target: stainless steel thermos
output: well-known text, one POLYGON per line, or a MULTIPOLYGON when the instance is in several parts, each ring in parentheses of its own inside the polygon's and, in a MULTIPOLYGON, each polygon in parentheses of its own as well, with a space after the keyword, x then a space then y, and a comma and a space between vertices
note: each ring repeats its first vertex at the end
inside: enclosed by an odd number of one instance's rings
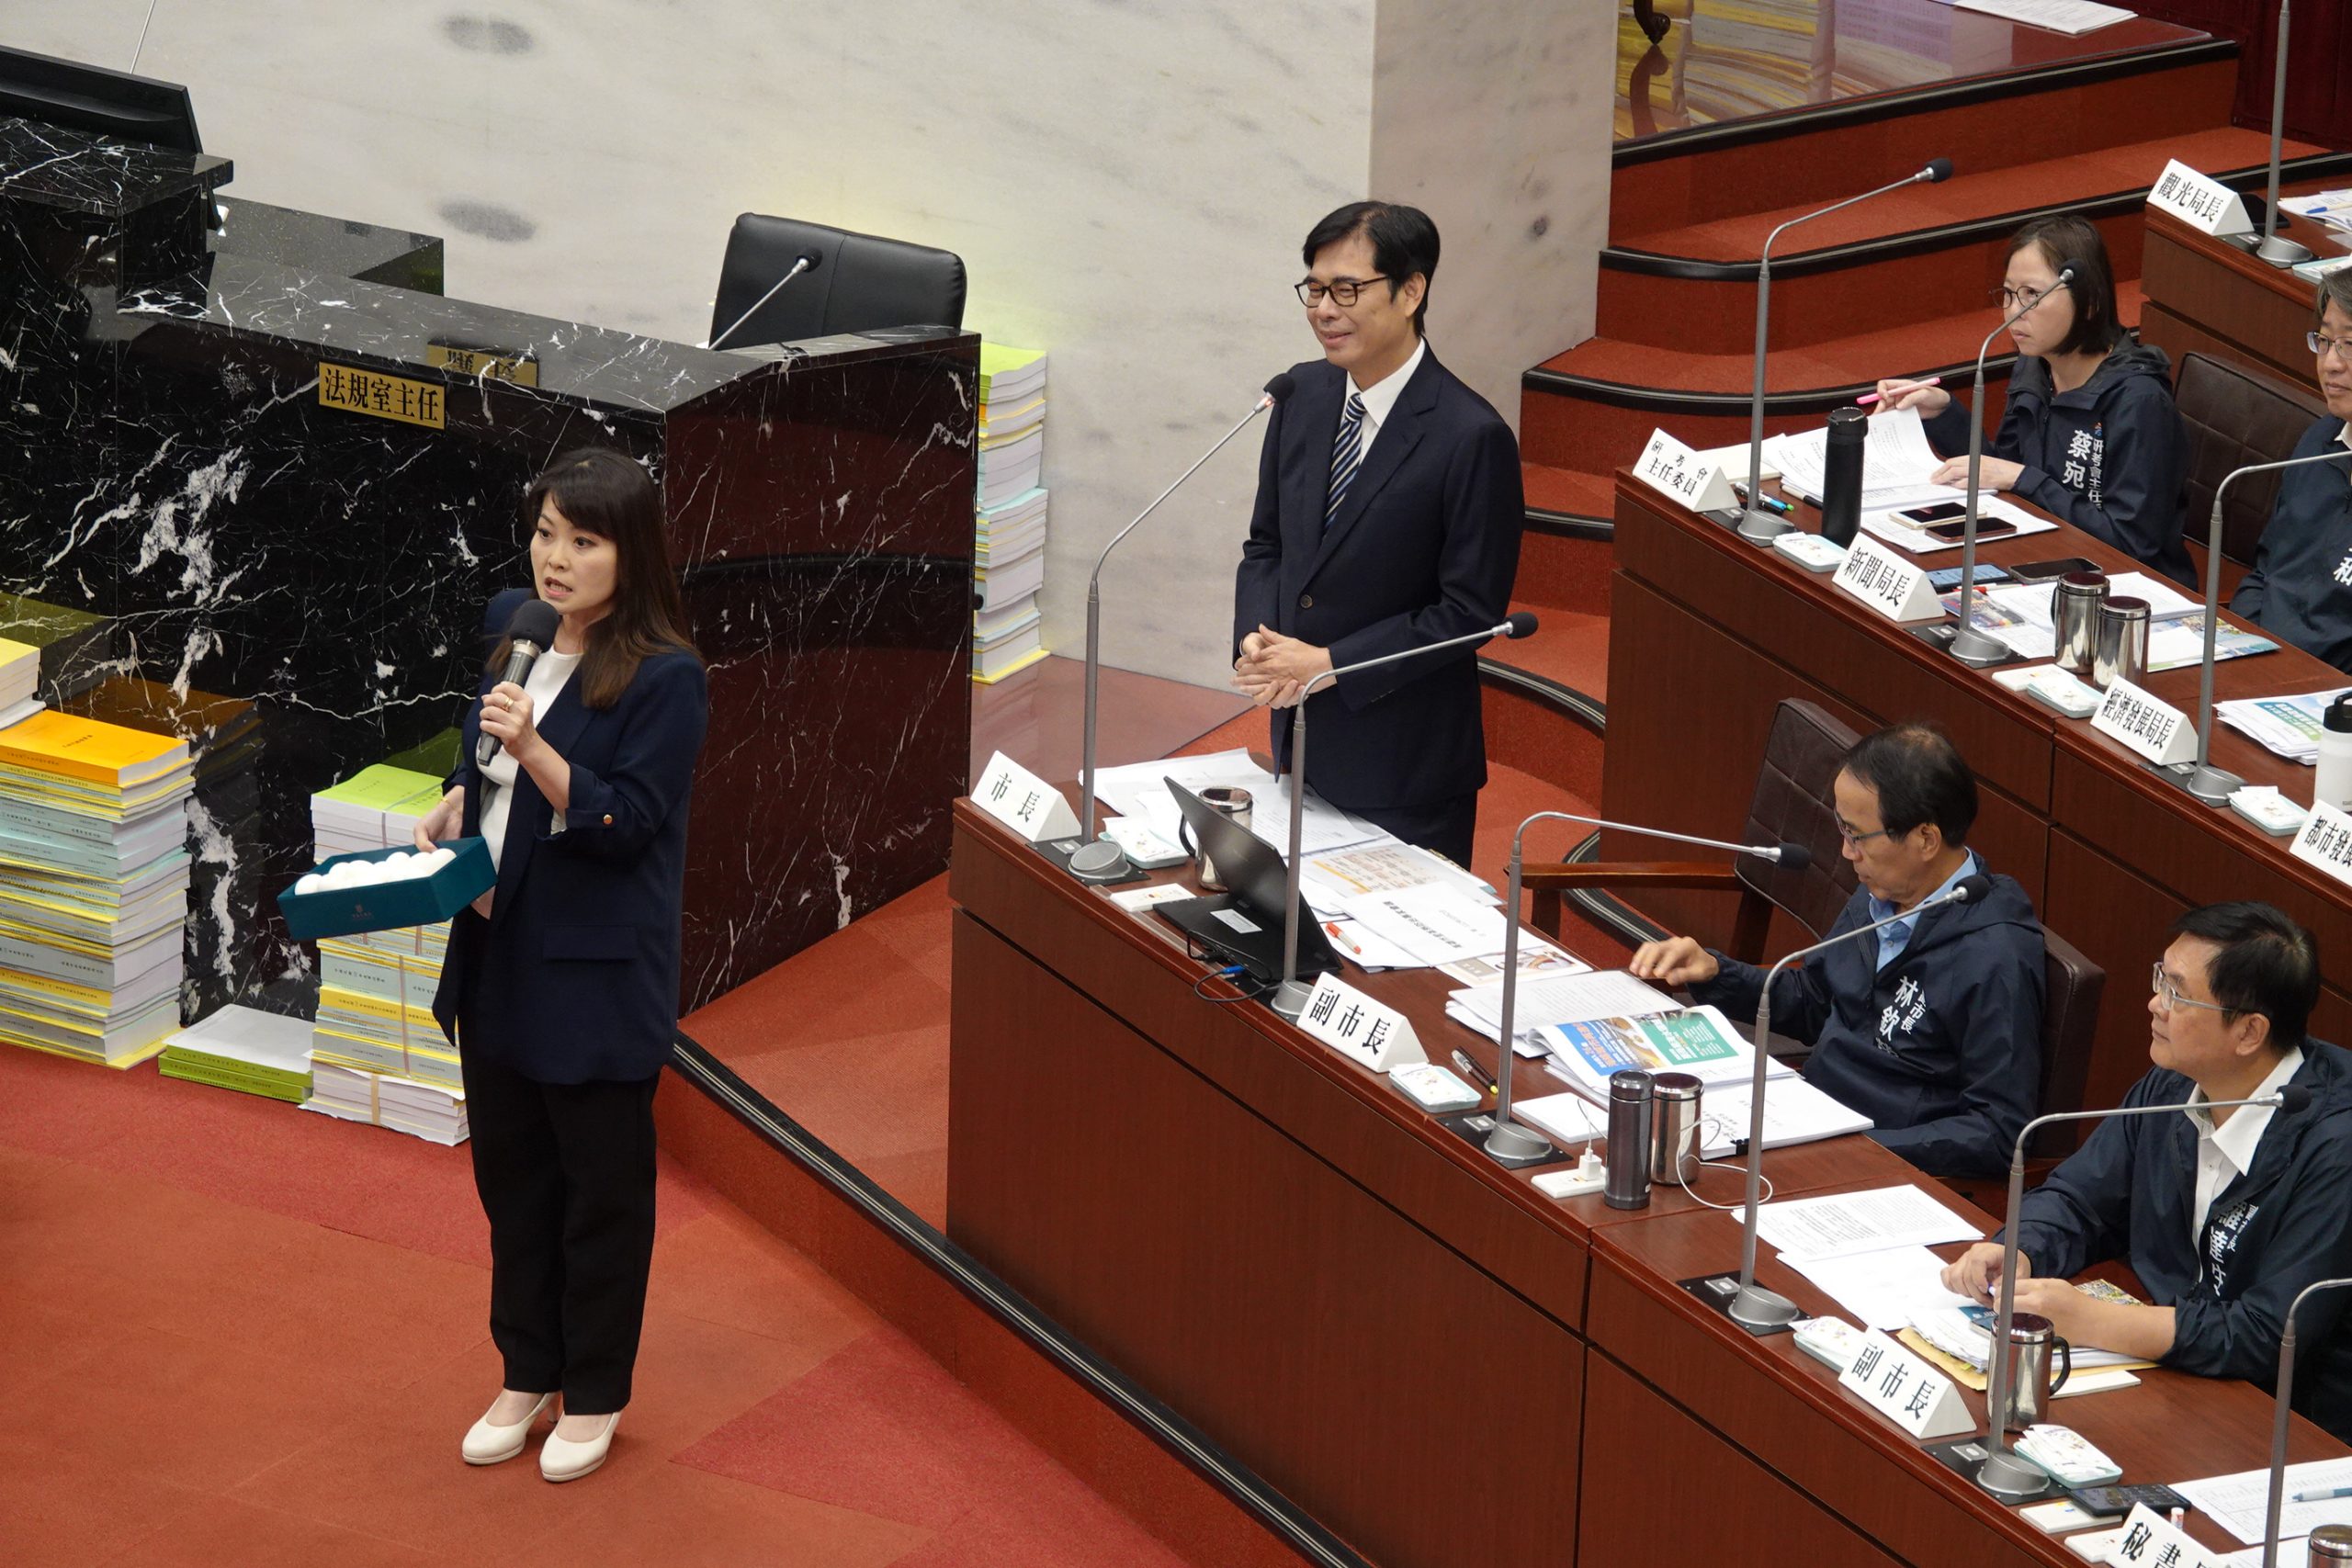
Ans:
POLYGON ((2055 661, 2060 669, 2086 678, 2092 671, 2098 613, 2109 594, 2109 582, 2102 571, 2068 572, 2060 578, 2054 589, 2052 608, 2055 661))
POLYGON ((1631 1210, 1647 1206, 1650 1201, 1651 1116, 1654 1091, 1649 1073, 1627 1068, 1611 1075, 1603 1198, 1609 1207, 1631 1210))
POLYGON ((1688 1187, 1701 1153, 1700 1117, 1702 1086, 1697 1076, 1671 1071, 1654 1075, 1650 1174, 1653 1181, 1688 1187))

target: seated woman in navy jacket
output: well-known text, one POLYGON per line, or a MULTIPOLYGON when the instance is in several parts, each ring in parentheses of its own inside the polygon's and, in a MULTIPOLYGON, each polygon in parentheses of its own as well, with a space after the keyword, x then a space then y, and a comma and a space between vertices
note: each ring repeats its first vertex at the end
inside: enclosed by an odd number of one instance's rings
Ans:
POLYGON ((524 506, 534 586, 499 594, 485 615, 485 640, 496 639, 479 699, 464 718, 459 767, 443 801, 416 830, 419 847, 462 833, 487 839, 498 873, 494 889, 455 919, 434 1013, 460 1050, 477 1188, 490 1224, 492 1257, 491 1328, 504 1362, 503 1390, 461 1445, 468 1462, 490 1464, 518 1455, 539 1416, 562 1409, 539 1461, 548 1480, 571 1480, 602 1463, 630 1390, 653 1241, 655 1169, 652 1095, 675 1031, 688 795, 707 718, 704 668, 686 636, 677 582, 665 554, 659 491, 641 466, 616 451, 584 450, 562 456, 528 489, 524 506), (559 631, 521 685, 498 681, 509 651, 501 632, 533 591, 560 613, 559 631), (488 765, 476 766, 477 741, 488 735, 502 748, 488 765))
MULTIPOLYGON (((2012 236, 2000 299, 2003 315, 2030 306, 2009 330, 2018 354, 2000 424, 1983 450, 1980 482, 1987 490, 2007 491, 2185 584, 2192 581, 2180 506, 2187 459, 2186 433, 2170 392, 2168 356, 2131 338, 2120 322, 2111 265, 2097 228, 2076 216, 2034 219, 2012 236), (2058 274, 2071 264, 2075 277, 2060 288, 2058 274)), ((1933 476, 1937 484, 1965 485, 1969 410, 1943 389, 1906 378, 1878 382, 1882 409, 1915 408, 1927 421, 1927 435, 1945 461, 1933 476)))
MULTIPOLYGON (((2286 1310, 2305 1285, 2352 1274, 2352 1077, 2339 1050, 2303 1032, 2321 985, 2312 937, 2275 907, 2249 902, 2208 906, 2182 916, 2152 979, 2150 1056, 2155 1066, 2125 1094, 2124 1105, 2178 1107, 2175 1111, 2107 1119, 2020 1206, 2015 1309, 2044 1316, 2071 1345, 2113 1350, 2191 1373, 2274 1384, 2286 1310), (2153 1304, 2102 1301, 2070 1287, 2067 1278, 2109 1258, 2127 1259, 2153 1304), (2267 1096, 2292 1083, 2311 1092, 2304 1109, 2206 1106, 2267 1096)), ((2293 1406, 2339 1438, 2352 1441, 2352 1341, 2335 1330, 2352 1294, 2315 1292, 2296 1319, 2301 1344, 2293 1406)), ((1989 1304, 1997 1294, 2003 1250, 1997 1240, 1975 1245, 1943 1271, 1945 1288, 1989 1304)))

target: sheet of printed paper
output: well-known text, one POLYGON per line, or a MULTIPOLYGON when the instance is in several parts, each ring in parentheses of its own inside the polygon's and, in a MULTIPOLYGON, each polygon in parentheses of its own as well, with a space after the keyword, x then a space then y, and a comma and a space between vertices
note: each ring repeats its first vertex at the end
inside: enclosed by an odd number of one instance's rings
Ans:
MULTIPOLYGON (((2267 1506, 2268 1472, 2267 1468, 2172 1483, 2193 1506, 2242 1542, 2255 1543, 2262 1540, 2267 1506)), ((2304 1536, 2324 1524, 2352 1524, 2352 1497, 2311 1503, 2293 1502, 2295 1493, 2352 1487, 2352 1457, 2287 1465, 2280 1523, 2281 1537, 2304 1536)), ((2281 1562, 2299 1561, 2282 1554, 2281 1562)))
POLYGON ((1325 917, 1318 915, 1317 919, 1337 952, 1367 971, 1430 967, 1430 963, 1347 916, 1325 917))
POLYGON ((1722 1014, 1713 1008, 1694 1008, 1637 1019, 1611 1018, 1553 1025, 1540 1036, 1570 1081, 1595 1097, 1606 1096, 1610 1076, 1623 1070, 1688 1073, 1708 1087, 1750 1083, 1756 1064, 1752 1046, 1736 1035, 1722 1014))
POLYGON ((1908 1246, 1839 1257, 1793 1260, 1792 1267, 1838 1303, 1861 1325, 1893 1332, 1910 1324, 1913 1310, 1925 1306, 1962 1307, 1968 1300, 1944 1289, 1939 1279, 1944 1261, 1925 1247, 1908 1246))
POLYGON ((1329 891, 1335 900, 1370 892, 1436 884, 1449 886, 1493 906, 1502 902, 1498 895, 1478 878, 1432 852, 1391 838, 1385 837, 1350 848, 1310 856, 1302 871, 1302 882, 1329 891))
MULTIPOLYGON (((1591 973, 1591 965, 1539 938, 1523 932, 1518 957, 1521 985, 1533 979, 1570 976, 1591 973)), ((1501 953, 1493 956, 1464 959, 1439 965, 1442 974, 1472 987, 1494 983, 1498 993, 1503 966, 1501 953)))
MULTIPOLYGON (((1215 784, 1248 789, 1251 795, 1251 829, 1259 838, 1286 854, 1288 842, 1288 781, 1258 769, 1243 749, 1222 752, 1097 769, 1097 796, 1121 815, 1139 815, 1151 824, 1154 832, 1173 840, 1181 817, 1162 781, 1170 779, 1195 794, 1215 784)), ((1385 837, 1379 829, 1327 804, 1309 790, 1305 802, 1302 824, 1302 850, 1317 853, 1363 844, 1385 837)))
MULTIPOLYGON (((1768 1074, 1763 1142, 1767 1150, 1869 1131, 1873 1122, 1814 1086, 1785 1066, 1775 1062, 1768 1074)), ((1704 1089, 1702 1106, 1702 1155, 1710 1160, 1729 1157, 1742 1149, 1751 1129, 1751 1080, 1713 1085, 1704 1089)))
MULTIPOLYGON (((1636 979, 1622 969, 1530 978, 1523 976, 1516 989, 1514 1028, 1521 1034, 1520 1054, 1537 1057, 1547 1053, 1543 1043, 1528 1043, 1528 1035, 1550 1024, 1611 1017, 1637 1017, 1675 1010, 1681 1006, 1673 998, 1636 979)), ((1498 1038, 1501 991, 1498 981, 1450 994, 1449 1002, 1481 1021, 1476 1027, 1490 1040, 1498 1038)))
POLYGON ((1763 1207, 1758 1213, 1758 1236, 1780 1252, 1784 1261, 1838 1257, 1902 1246, 1928 1246, 1979 1239, 1983 1232, 1917 1186, 1907 1185, 1773 1202, 1763 1207))
MULTIPOLYGON (((1867 421, 1862 484, 1865 499, 1885 492, 1908 492, 1929 484, 1929 477, 1942 461, 1926 437, 1923 423, 1916 410, 1900 410, 1872 415, 1867 421)), ((1804 494, 1820 495, 1826 468, 1827 433, 1826 425, 1809 431, 1783 435, 1776 448, 1785 480, 1804 494)))
POLYGON ((1503 912, 1447 886, 1424 886, 1367 893, 1346 900, 1345 911, 1363 926, 1432 964, 1501 953, 1508 937, 1503 912))

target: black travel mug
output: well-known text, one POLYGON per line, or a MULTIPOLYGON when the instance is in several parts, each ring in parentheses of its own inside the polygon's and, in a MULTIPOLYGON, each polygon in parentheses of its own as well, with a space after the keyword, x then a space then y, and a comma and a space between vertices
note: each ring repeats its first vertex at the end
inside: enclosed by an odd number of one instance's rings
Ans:
POLYGON ((1821 536, 1842 548, 1850 544, 1859 529, 1867 417, 1859 407, 1848 406, 1832 411, 1827 417, 1821 536))

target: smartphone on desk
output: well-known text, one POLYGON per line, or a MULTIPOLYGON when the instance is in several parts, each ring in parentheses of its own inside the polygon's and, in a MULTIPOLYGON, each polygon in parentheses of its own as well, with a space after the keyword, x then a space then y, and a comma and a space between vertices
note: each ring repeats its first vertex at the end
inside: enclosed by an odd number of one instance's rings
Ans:
MULTIPOLYGON (((2016 525, 2005 520, 1980 516, 1976 525, 1976 537, 1979 543, 2014 534, 2018 531, 2016 525)), ((1962 540, 1968 524, 1963 516, 1962 520, 1928 527, 1924 530, 1929 536, 1948 542, 1962 540)))
POLYGON ((2096 564, 2086 558, 2072 557, 2019 564, 2007 569, 2018 582, 2034 582, 2050 581, 2075 572, 2098 570, 2096 564))
POLYGON ((2102 1517, 2127 1516, 2135 1504, 2145 1503, 2161 1516, 2175 1507, 2189 1509, 2190 1502, 2172 1487, 2157 1483, 2138 1483, 2126 1485, 2109 1485, 2067 1489, 2067 1497, 2087 1512, 2102 1517))
POLYGON ((1894 515, 1914 528, 1924 528, 1929 525, 1964 517, 1966 511, 1964 503, 1949 502, 1900 510, 1894 515))

